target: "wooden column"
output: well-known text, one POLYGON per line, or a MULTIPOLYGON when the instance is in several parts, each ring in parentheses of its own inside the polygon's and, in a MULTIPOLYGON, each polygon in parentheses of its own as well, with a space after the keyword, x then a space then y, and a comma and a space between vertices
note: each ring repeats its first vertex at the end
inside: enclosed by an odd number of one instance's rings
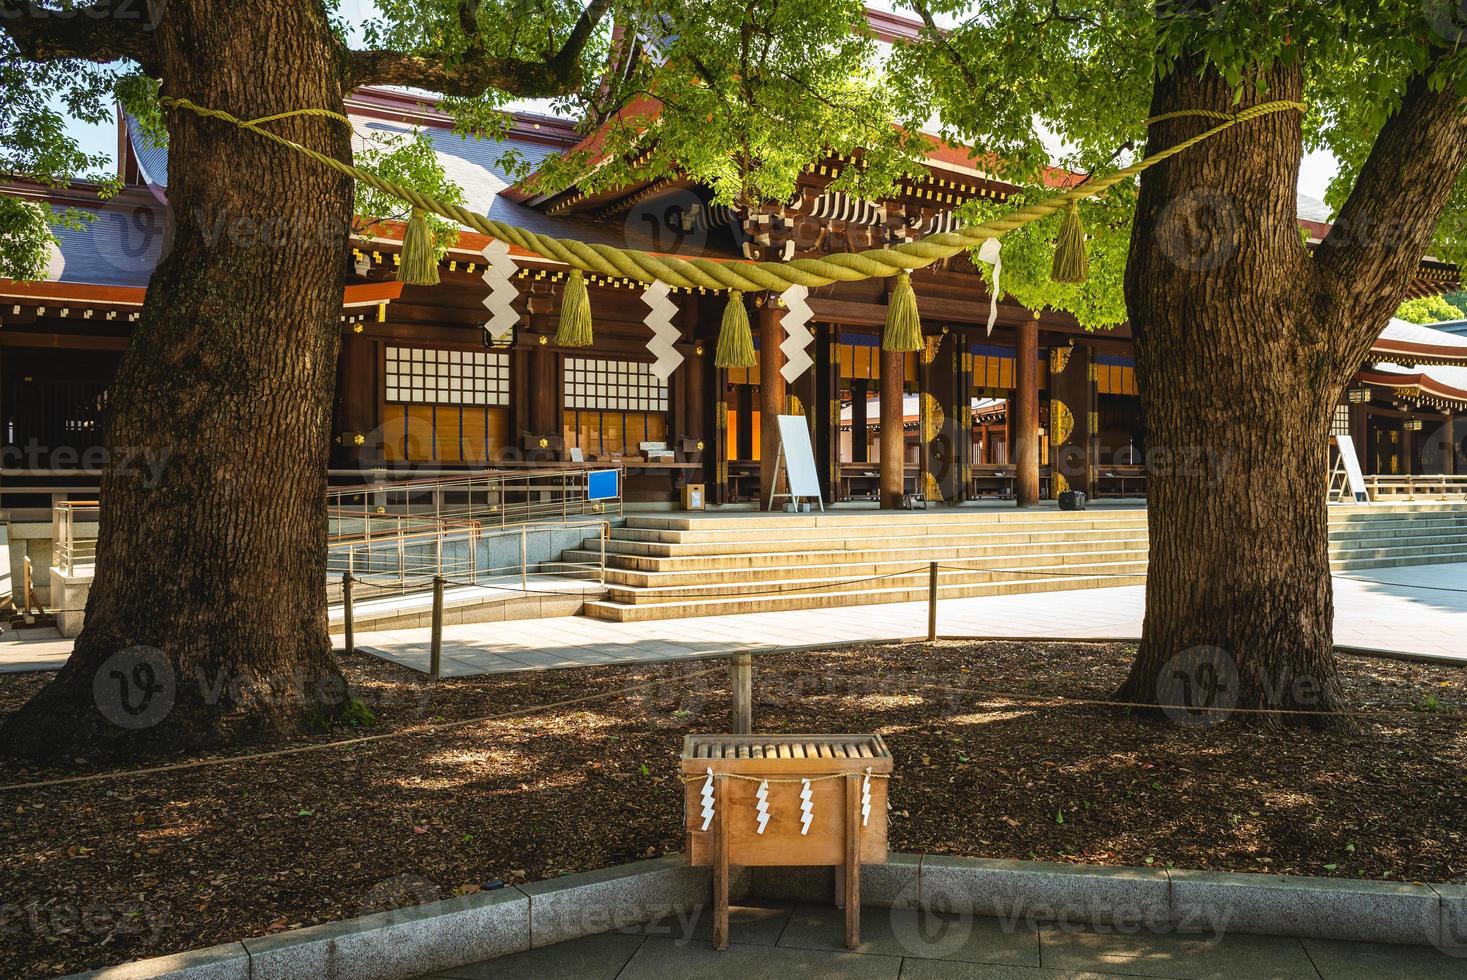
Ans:
POLYGON ((867 440, 868 436, 868 383, 866 379, 852 379, 850 383, 852 395, 851 443, 852 462, 867 462, 869 457, 867 440))
POLYGON ((881 350, 880 359, 880 496, 882 509, 900 509, 904 490, 904 474, 903 387, 905 364, 905 352, 881 350))
POLYGON ((1456 413, 1447 410, 1444 414, 1442 433, 1444 443, 1443 466, 1442 472, 1447 475, 1455 475, 1458 471, 1457 458, 1456 413))
POLYGON ((347 468, 380 463, 383 456, 383 433, 378 416, 378 393, 381 370, 378 360, 378 344, 355 331, 362 325, 354 324, 343 332, 337 370, 334 428, 335 436, 332 457, 334 465, 347 468), (355 438, 359 435, 363 437, 363 445, 358 445, 355 438))
POLYGON ((1016 475, 1015 486, 1016 504, 1021 507, 1037 506, 1039 499, 1039 411, 1037 377, 1039 321, 1031 319, 1021 323, 1017 329, 1015 385, 1015 403, 1010 413, 1010 422, 1013 435, 1011 451, 1016 475))
POLYGON ((784 360, 780 345, 784 339, 780 311, 770 302, 758 308, 761 434, 759 506, 761 510, 768 509, 770 495, 774 488, 774 478, 779 440, 777 416, 787 411, 786 385, 781 370, 784 360))

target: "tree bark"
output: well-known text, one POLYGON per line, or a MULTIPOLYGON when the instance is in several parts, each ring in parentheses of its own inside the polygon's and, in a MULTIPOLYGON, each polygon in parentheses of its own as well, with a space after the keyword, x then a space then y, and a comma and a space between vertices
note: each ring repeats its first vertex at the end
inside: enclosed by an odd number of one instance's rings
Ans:
MULTIPOLYGON (((13 751, 37 759, 146 755, 292 734, 330 723, 347 693, 327 635, 325 473, 352 192, 350 181, 268 141, 245 136, 226 124, 175 109, 169 114, 172 244, 150 282, 146 303, 109 396, 96 575, 75 652, 53 681, 7 722, 3 742, 13 751)), ((166 93, 251 118, 303 107, 344 108, 344 54, 319 3, 266 0, 244 5, 207 0, 172 0, 155 38, 166 93)), ((271 124, 287 137, 345 160, 350 156, 349 134, 340 123, 320 118, 295 118, 271 124)))
MULTIPOLYGON (((1361 229, 1393 209, 1416 217, 1414 223, 1392 225, 1397 239, 1388 244, 1371 234, 1309 254, 1301 241, 1296 216, 1296 179, 1302 146, 1300 115, 1286 111, 1244 123, 1143 174, 1125 283, 1148 436, 1150 555, 1142 643, 1120 697, 1144 704, 1252 709, 1249 720, 1328 727, 1340 724, 1341 692, 1332 645, 1333 612, 1325 492, 1329 423, 1338 396, 1404 292, 1463 160, 1461 117, 1436 105, 1434 118, 1415 118, 1432 99, 1420 85, 1382 134, 1360 181, 1375 198, 1365 207, 1353 198, 1342 217, 1361 229), (1391 172, 1419 178, 1384 187, 1391 172)), ((1216 73, 1185 62, 1155 84, 1152 115, 1187 109, 1232 110, 1232 90, 1216 73)), ((1262 70, 1267 99, 1301 99, 1300 69, 1277 65, 1262 70)), ((1152 126, 1150 151, 1172 145, 1214 122, 1181 117, 1152 126)), ((1226 714, 1167 707, 1174 721, 1216 721, 1226 714)))

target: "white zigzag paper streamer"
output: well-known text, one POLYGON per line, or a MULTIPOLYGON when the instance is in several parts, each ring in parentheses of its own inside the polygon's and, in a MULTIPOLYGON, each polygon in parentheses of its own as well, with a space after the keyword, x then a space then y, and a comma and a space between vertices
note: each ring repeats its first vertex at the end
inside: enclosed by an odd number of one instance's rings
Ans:
POLYGON ((648 351, 656 356, 656 360, 650 367, 650 372, 665 383, 685 358, 674 347, 681 334, 671 321, 679 308, 669 297, 670 287, 661 281, 650 284, 644 291, 642 299, 651 308, 644 321, 651 328, 653 336, 646 346, 648 351))
POLYGON ((512 305, 518 293, 512 282, 512 278, 518 271, 517 265, 509 257, 509 244, 497 239, 490 242, 481 252, 489 264, 481 278, 490 288, 490 293, 482 302, 492 316, 484 325, 484 330, 495 342, 502 342, 518 322, 519 318, 512 305))
POLYGON ((869 771, 864 776, 862 787, 861 804, 862 826, 867 826, 871 809, 871 775, 869 771))
POLYGON ((807 349, 814 341, 813 333, 804 325, 812 318, 812 312, 805 301, 808 294, 808 287, 793 284, 780 295, 785 307, 782 323, 787 336, 780 346, 786 360, 780 371, 787 383, 792 383, 798 378, 814 363, 807 349))
POLYGON ((768 781, 762 779, 756 793, 757 802, 756 806, 758 827, 756 832, 762 835, 765 831, 769 818, 768 791, 768 781))
POLYGON ((715 814, 713 785, 714 781, 712 768, 707 768, 707 778, 702 788, 701 795, 702 808, 701 813, 703 820, 701 830, 707 831, 715 814))
POLYGON ((810 780, 806 777, 802 782, 802 788, 800 794, 802 815, 800 819, 802 824, 801 835, 807 835, 810 826, 813 819, 813 813, 812 790, 810 780))
POLYGON ((984 241, 978 252, 978 259, 993 266, 993 286, 990 302, 990 308, 986 332, 990 336, 996 322, 998 311, 998 301, 1000 293, 1000 278, 1002 265, 1000 240, 996 238, 989 238, 984 241))

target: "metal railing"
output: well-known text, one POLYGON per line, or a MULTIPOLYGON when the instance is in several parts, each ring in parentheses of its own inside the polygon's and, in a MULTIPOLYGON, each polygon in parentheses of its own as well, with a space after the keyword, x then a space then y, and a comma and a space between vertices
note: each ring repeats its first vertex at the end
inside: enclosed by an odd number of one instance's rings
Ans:
POLYGON ((1392 476, 1373 474, 1363 476, 1367 494, 1372 501, 1387 499, 1415 500, 1424 498, 1431 499, 1444 499, 1467 496, 1467 475, 1424 474, 1392 476))
POLYGON ((328 602, 341 602, 345 578, 373 589, 377 594, 426 590, 435 580, 461 586, 488 586, 530 593, 530 566, 553 562, 555 570, 536 569, 536 577, 593 578, 605 584, 606 545, 611 525, 608 520, 523 523, 510 527, 483 527, 479 520, 449 519, 349 512, 331 517, 347 530, 328 539, 328 602), (597 561, 568 562, 554 554, 531 560, 529 541, 534 533, 596 528, 597 561), (497 560, 492 544, 481 561, 479 545, 497 538, 518 538, 517 554, 511 550, 509 561, 497 560))
POLYGON ((68 574, 73 574, 77 568, 95 564, 96 554, 96 537, 90 534, 83 536, 78 533, 78 525, 96 524, 99 513, 98 501, 56 501, 52 508, 52 534, 55 565, 68 574))
POLYGON ((350 512, 474 519, 486 526, 555 520, 566 521, 576 517, 596 515, 620 516, 622 508, 621 498, 591 500, 588 475, 599 470, 617 470, 617 488, 624 485, 625 470, 620 466, 577 465, 518 470, 479 471, 407 480, 384 480, 362 485, 331 488, 328 492, 327 507, 337 513, 350 512))

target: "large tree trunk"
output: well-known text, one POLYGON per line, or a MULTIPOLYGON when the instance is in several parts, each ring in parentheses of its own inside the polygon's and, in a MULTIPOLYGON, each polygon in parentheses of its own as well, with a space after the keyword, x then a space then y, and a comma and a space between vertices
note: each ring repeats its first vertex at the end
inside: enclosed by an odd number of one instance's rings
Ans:
MULTIPOLYGON (((1351 370, 1322 356, 1319 337, 1329 326, 1304 298, 1310 263, 1296 219, 1296 179, 1301 149, 1299 113, 1287 112, 1249 121, 1146 173, 1142 183, 1125 282, 1148 436, 1150 556, 1143 637, 1137 661, 1120 694, 1133 701, 1331 711, 1341 704, 1332 647, 1333 609, 1327 543, 1325 484, 1329 414, 1351 370)), ((1231 91, 1215 73, 1184 66, 1156 84, 1153 115, 1188 108, 1230 110, 1231 91)), ((1215 122, 1191 117, 1152 126, 1154 146, 1168 146, 1215 122)), ((1300 73, 1283 67, 1268 74, 1268 99, 1300 99, 1300 73)), ((1175 718, 1204 721, 1220 716, 1172 711, 1175 718)))
MULTIPOLYGON (((350 182, 297 154, 220 122, 175 109, 169 114, 172 246, 152 277, 145 307, 110 393, 96 576, 75 652, 56 678, 6 724, 4 744, 32 758, 145 754, 277 736, 319 726, 336 714, 346 690, 326 632, 324 489, 351 191, 350 182)), ((158 52, 166 94, 252 118, 303 107, 343 108, 342 56, 319 3, 276 0, 240 4, 203 0, 172 0, 159 24, 158 52)), ((351 152, 345 126, 323 118, 294 118, 270 124, 295 141, 342 158, 351 152)))
MULTIPOLYGON (((1150 556, 1142 644, 1120 696, 1139 703, 1253 709, 1247 718, 1322 727, 1340 724, 1341 693, 1332 644, 1333 610, 1327 538, 1327 441, 1333 406, 1407 288, 1467 155, 1461 100, 1449 89, 1438 93, 1418 77, 1381 134, 1331 232, 1312 258, 1301 241, 1296 212, 1296 179, 1301 152, 1301 115, 1289 111, 1245 122, 1143 174, 1126 276, 1126 290, 1148 435, 1150 556)), ((1215 73, 1184 62, 1154 85, 1153 115, 1188 109, 1233 111, 1233 92, 1215 73)), ((1277 65, 1262 70, 1263 94, 1243 101, 1301 99, 1300 69, 1277 65)), ((1152 126, 1150 150, 1171 146, 1215 121, 1179 117, 1152 126)), ((1224 714, 1166 708, 1173 719, 1194 723, 1221 719, 1224 714)))

